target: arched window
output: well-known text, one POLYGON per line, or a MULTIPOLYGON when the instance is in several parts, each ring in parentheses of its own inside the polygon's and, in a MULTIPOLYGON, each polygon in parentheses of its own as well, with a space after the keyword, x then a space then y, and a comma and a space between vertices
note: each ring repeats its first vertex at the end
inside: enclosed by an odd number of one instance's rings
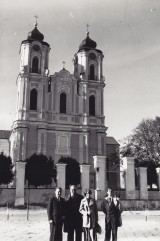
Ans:
POLYGON ((38 73, 38 69, 39 61, 37 57, 34 57, 32 61, 32 73, 38 73))
POLYGON ((89 98, 89 115, 94 116, 95 116, 95 96, 93 95, 92 94, 89 98))
POLYGON ((37 110, 37 90, 36 89, 32 89, 30 93, 30 110, 37 110))
POLYGON ((92 63, 90 66, 90 79, 93 80, 95 79, 95 67, 92 63))
POLYGON ((66 113, 66 103, 67 97, 65 93, 61 93, 60 96, 60 113, 66 113))

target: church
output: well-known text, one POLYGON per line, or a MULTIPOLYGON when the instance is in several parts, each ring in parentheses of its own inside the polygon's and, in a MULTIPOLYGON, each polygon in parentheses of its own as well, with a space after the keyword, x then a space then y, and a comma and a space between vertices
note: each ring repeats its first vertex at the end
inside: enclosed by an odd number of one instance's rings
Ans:
MULTIPOLYGON (((37 21, 33 30, 29 32, 27 38, 22 41, 20 49, 20 71, 17 80, 17 87, 18 93, 17 97, 16 118, 13 124, 10 134, 10 155, 14 163, 17 161, 23 161, 35 153, 41 153, 51 157, 56 164, 61 157, 72 157, 80 164, 90 164, 90 186, 94 188, 94 172, 93 157, 97 155, 106 156, 106 162, 111 154, 119 153, 119 143, 112 137, 107 137, 106 134, 107 127, 105 126, 104 105, 104 95, 105 79, 103 75, 103 60, 104 56, 102 51, 97 48, 97 43, 90 38, 88 29, 84 40, 82 40, 73 58, 74 71, 71 73, 63 67, 60 71, 50 75, 49 62, 50 46, 48 42, 44 41, 44 35, 38 30, 37 21)), ((119 174, 117 174, 116 182, 119 187, 119 174)), ((4 134, 1 130, 0 134, 4 134)))
MULTIPOLYGON (((20 71, 17 80, 17 102, 16 117, 11 129, 8 131, 0 130, 0 152, 10 155, 15 166, 16 171, 15 186, 11 188, 1 188, 1 204, 8 202, 13 203, 15 200, 15 205, 24 205, 27 201, 27 189, 25 185, 25 160, 35 153, 39 154, 41 153, 53 159, 57 167, 57 186, 62 187, 64 197, 67 193, 66 184, 66 164, 58 162, 61 157, 70 157, 76 160, 80 164, 81 182, 79 186, 79 192, 83 193, 86 188, 91 188, 94 192, 96 200, 100 201, 106 196, 106 188, 110 187, 119 192, 125 208, 133 207, 142 209, 147 205, 152 208, 159 207, 160 192, 156 191, 155 193, 148 191, 147 182, 147 167, 138 167, 138 187, 135 186, 135 157, 123 157, 123 164, 120 171, 119 152, 119 143, 112 137, 107 136, 107 127, 105 126, 104 105, 104 97, 105 79, 103 75, 103 52, 97 48, 97 43, 91 39, 88 30, 85 38, 81 41, 73 58, 74 71, 71 74, 65 67, 52 75, 49 69, 49 60, 50 46, 48 42, 44 41, 44 35, 38 30, 36 21, 33 31, 29 32, 27 38, 22 41, 20 49, 20 71)), ((30 189, 30 203, 45 203, 53 192, 54 185, 48 188, 44 187, 40 189, 30 189)), ((160 169, 157 169, 158 187, 160 191, 160 169)))

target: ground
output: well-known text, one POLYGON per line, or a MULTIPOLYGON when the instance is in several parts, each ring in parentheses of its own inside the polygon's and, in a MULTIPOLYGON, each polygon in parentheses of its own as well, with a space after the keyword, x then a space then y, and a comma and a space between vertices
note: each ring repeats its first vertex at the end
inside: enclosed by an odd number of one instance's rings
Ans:
MULTIPOLYGON (((47 218, 47 214, 45 209, 31 210, 29 214, 29 220, 27 220, 27 210, 21 210, 9 209, 9 216, 5 208, 0 208, 0 241, 35 241, 39 240, 44 241, 49 241, 49 226, 47 218)), ((154 241, 159 241, 160 233, 160 211, 148 211, 146 219, 145 211, 133 211, 135 212, 124 211, 122 215, 123 222, 123 226, 119 228, 118 233, 118 241, 147 241, 145 240, 154 241)), ((102 228, 102 234, 98 236, 98 241, 104 241, 104 216, 102 212, 99 212, 99 223, 102 228)), ((63 241, 67 241, 65 233, 63 236, 63 241)))

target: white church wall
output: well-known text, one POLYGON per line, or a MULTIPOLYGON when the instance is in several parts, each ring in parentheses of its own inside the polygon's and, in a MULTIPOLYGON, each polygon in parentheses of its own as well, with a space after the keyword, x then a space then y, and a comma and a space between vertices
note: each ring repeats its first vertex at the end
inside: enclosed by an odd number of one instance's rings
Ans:
POLYGON ((5 139, 0 139, 0 152, 2 152, 6 155, 9 156, 10 154, 9 150, 10 150, 9 144, 9 140, 5 139))

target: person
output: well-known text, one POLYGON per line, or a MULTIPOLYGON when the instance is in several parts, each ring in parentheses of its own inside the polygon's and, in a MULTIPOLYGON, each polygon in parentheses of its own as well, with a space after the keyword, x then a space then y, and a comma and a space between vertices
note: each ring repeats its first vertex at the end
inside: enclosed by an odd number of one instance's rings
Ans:
POLYGON ((62 241, 62 228, 64 220, 65 210, 65 199, 61 197, 62 192, 62 188, 61 187, 57 187, 55 190, 55 196, 51 198, 50 198, 47 209, 49 224, 50 222, 50 241, 62 241))
POLYGON ((108 195, 102 202, 101 206, 103 213, 104 211, 105 217, 105 240, 103 241, 110 241, 111 237, 111 231, 112 233, 112 241, 117 241, 117 233, 118 227, 122 225, 121 220, 122 206, 119 198, 114 195, 113 197, 113 190, 109 188, 107 190, 107 195, 108 195))
POLYGON ((85 241, 95 241, 96 239, 96 234, 94 231, 95 228, 98 222, 98 213, 97 206, 95 201, 91 196, 92 193, 90 189, 86 189, 84 195, 85 195, 84 199, 82 199, 79 210, 80 212, 83 216, 83 220, 84 236, 85 241))
POLYGON ((79 212, 79 209, 81 201, 83 198, 83 196, 77 193, 77 189, 75 185, 71 185, 70 188, 70 193, 66 201, 66 213, 64 225, 64 232, 67 232, 67 240, 69 241, 73 241, 74 239, 74 231, 75 233, 75 240, 77 241, 81 241, 82 239, 82 216, 79 212))

